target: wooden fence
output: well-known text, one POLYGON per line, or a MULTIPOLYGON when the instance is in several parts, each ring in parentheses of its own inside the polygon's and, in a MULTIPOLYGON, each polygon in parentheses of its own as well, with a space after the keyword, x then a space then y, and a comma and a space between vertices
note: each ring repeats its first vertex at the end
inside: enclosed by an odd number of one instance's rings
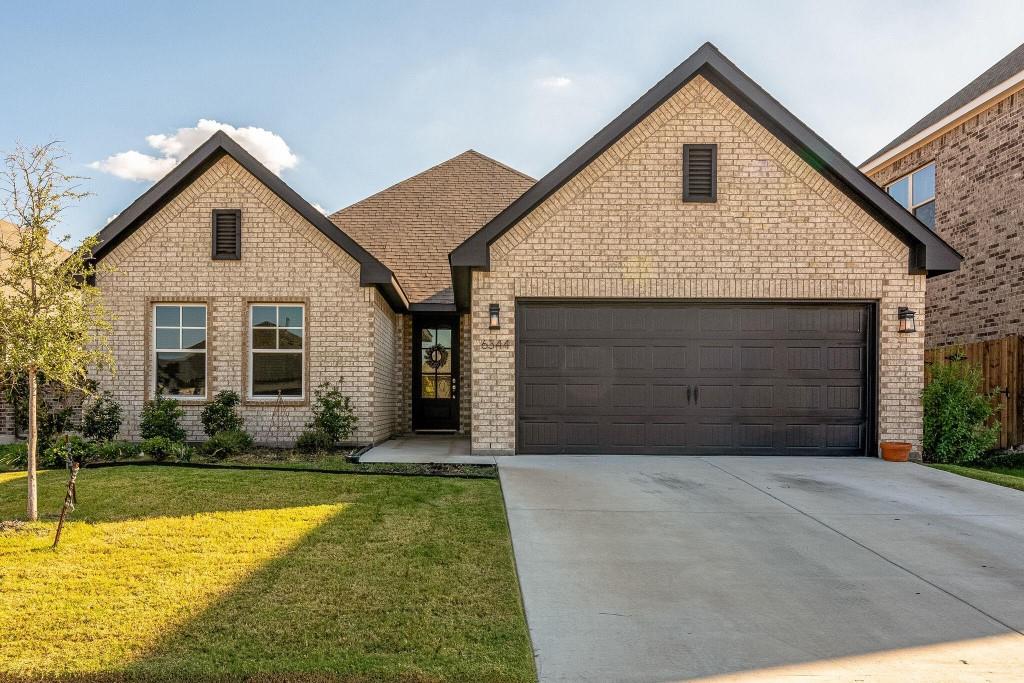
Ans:
POLYGON ((925 381, 930 380, 930 368, 936 364, 946 364, 957 351, 962 352, 968 362, 980 366, 984 376, 984 391, 990 391, 997 386, 1000 390, 999 403, 1001 408, 997 417, 1001 425, 999 448, 1006 448, 1024 443, 1024 396, 1022 396, 1024 364, 1022 357, 1024 346, 1019 335, 957 346, 936 347, 925 351, 925 381))

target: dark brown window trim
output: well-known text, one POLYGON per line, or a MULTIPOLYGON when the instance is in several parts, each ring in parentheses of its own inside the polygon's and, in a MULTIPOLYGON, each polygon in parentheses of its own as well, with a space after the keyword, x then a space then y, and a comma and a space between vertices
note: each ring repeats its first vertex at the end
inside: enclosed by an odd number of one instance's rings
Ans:
POLYGON ((717 144, 683 144, 683 202, 697 202, 712 203, 717 201, 717 144), (690 155, 693 150, 709 150, 711 154, 711 163, 710 194, 693 194, 690 189, 690 155))
POLYGON ((241 209, 213 209, 211 217, 211 256, 213 260, 241 260, 241 236, 242 230, 241 209), (223 254, 218 254, 217 247, 217 227, 218 217, 223 215, 232 215, 235 217, 237 229, 235 237, 235 244, 233 253, 223 254))

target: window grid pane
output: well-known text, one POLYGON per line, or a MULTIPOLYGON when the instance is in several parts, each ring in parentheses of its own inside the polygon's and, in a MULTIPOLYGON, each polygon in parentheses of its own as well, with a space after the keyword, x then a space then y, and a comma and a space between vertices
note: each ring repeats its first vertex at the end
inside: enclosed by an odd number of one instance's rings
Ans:
POLYGON ((909 208, 909 177, 905 177, 889 186, 888 193, 899 203, 905 208, 909 208))
POLYGON ((185 398, 206 396, 206 305, 176 305, 162 304, 154 306, 154 390, 166 395, 185 398))
POLYGON ((912 178, 912 202, 915 207, 920 205, 933 199, 935 192, 935 167, 933 163, 913 173, 912 178))
POLYGON ((273 305, 264 304, 251 306, 250 395, 254 397, 280 397, 300 398, 304 396, 304 327, 304 310, 302 306, 293 304, 273 305))

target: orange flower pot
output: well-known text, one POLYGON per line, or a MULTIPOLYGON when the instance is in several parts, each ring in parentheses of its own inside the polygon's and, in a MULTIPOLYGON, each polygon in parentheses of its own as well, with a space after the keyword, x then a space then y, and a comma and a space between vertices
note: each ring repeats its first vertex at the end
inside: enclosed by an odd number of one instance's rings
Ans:
POLYGON ((887 461, 894 462, 904 462, 908 461, 909 456, 912 446, 910 443, 902 442, 882 442, 881 445, 882 458, 887 461))

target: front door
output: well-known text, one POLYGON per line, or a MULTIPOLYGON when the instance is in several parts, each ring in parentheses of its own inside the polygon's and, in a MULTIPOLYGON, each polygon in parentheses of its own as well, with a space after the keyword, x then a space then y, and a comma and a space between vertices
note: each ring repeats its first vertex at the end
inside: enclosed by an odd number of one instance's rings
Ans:
POLYGON ((413 348, 412 425, 414 430, 457 430, 459 426, 458 379, 458 318, 453 316, 438 317, 418 317, 414 319, 413 334, 413 348))

